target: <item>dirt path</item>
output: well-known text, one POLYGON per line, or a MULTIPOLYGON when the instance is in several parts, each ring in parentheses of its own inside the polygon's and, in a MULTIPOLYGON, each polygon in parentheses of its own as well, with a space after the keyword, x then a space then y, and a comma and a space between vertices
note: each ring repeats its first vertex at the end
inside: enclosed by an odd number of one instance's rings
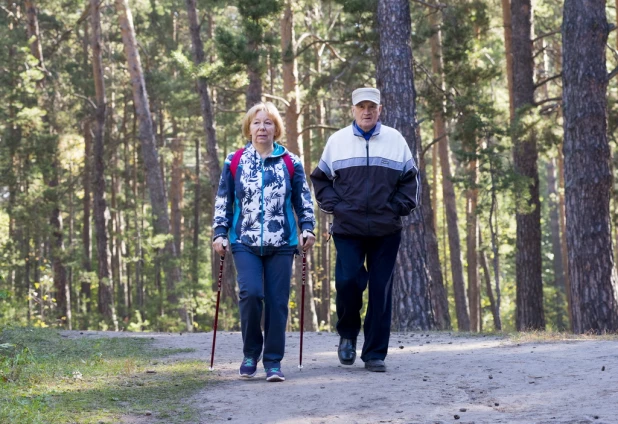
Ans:
MULTIPOLYGON (((618 341, 588 340, 570 340, 540 343, 522 343, 491 336, 483 337, 454 336, 447 333, 425 333, 393 334, 387 360, 388 371, 384 373, 370 373, 365 370, 359 358, 354 366, 340 366, 336 353, 338 335, 330 333, 305 333, 302 371, 298 369, 299 333, 288 333, 286 353, 282 366, 287 381, 281 383, 268 383, 261 367, 256 377, 250 380, 239 378, 237 373, 242 354, 240 333, 218 332, 214 376, 216 382, 188 401, 197 409, 202 423, 409 423, 618 423, 618 341)), ((212 333, 186 334, 162 334, 142 333, 146 337, 154 337, 157 347, 191 347, 197 350, 181 356, 202 359, 209 363, 212 333)))

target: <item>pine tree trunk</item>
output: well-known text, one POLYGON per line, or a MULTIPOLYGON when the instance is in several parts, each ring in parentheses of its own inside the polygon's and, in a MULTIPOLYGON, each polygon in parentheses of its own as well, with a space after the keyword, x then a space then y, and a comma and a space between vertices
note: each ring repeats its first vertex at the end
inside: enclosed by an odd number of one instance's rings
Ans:
MULTIPOLYGON (((463 331, 470 331, 470 318, 468 314, 468 309, 463 271, 462 257, 455 192, 450 166, 450 158, 449 139, 444 118, 444 110, 440 107, 433 115, 434 139, 440 139, 438 145, 439 159, 442 176, 442 189, 444 206, 446 210, 448 237, 452 278, 455 296, 455 302, 458 330, 463 331)), ((437 14, 431 14, 432 24, 437 30, 432 37, 431 42, 433 78, 444 91, 442 57, 441 36, 437 14)))
MULTIPOLYGON (((49 189, 47 196, 47 200, 52 207, 49 222, 52 229, 52 239, 51 258, 53 274, 53 279, 58 319, 66 321, 67 306, 70 301, 70 295, 67 291, 67 274, 64 262, 64 250, 62 220, 59 204, 58 191, 60 167, 58 154, 57 135, 52 135, 49 140, 55 144, 50 148, 51 154, 50 160, 51 164, 48 176, 46 178, 49 189)), ((39 69, 47 74, 45 67, 38 21, 38 10, 32 0, 25 0, 27 20, 27 31, 29 38, 30 52, 37 60, 39 69)), ((43 110, 54 110, 46 105, 46 101, 42 96, 39 101, 43 110)), ((48 129, 51 125, 49 115, 43 118, 44 124, 48 129)), ((43 79, 36 84, 39 88, 44 89, 47 81, 43 79)))
POLYGON ((254 105, 262 101, 262 93, 263 89, 259 61, 257 53, 258 46, 258 42, 251 38, 252 34, 247 34, 249 40, 247 44, 248 51, 256 56, 247 64, 247 70, 249 82, 246 92, 246 109, 248 110, 254 105))
POLYGON ((174 131, 175 135, 172 141, 171 148, 173 157, 172 164, 170 190, 171 214, 172 233, 174 238, 174 242, 176 250, 180 256, 182 250, 183 218, 182 209, 183 211, 184 185, 184 170, 183 166, 184 152, 183 138, 177 135, 177 131, 174 131))
MULTIPOLYGON (((91 218, 91 185, 92 173, 91 169, 92 155, 92 139, 91 120, 86 120, 83 127, 84 135, 84 167, 82 181, 84 195, 83 196, 82 238, 83 261, 82 263, 83 269, 86 273, 90 273, 92 269, 91 228, 90 222, 91 218)), ((86 304, 86 312, 91 312, 91 285, 90 276, 82 277, 81 288, 81 298, 86 304)))
MULTIPOLYGON (((170 224, 165 186, 159 166, 159 161, 149 104, 133 23, 132 15, 126 0, 116 0, 116 7, 122 34, 132 87, 135 109, 139 122, 138 137, 141 143, 146 179, 149 190, 153 219, 154 232, 158 235, 168 235, 170 231, 170 224)), ((165 243, 162 260, 166 279, 166 288, 167 300, 171 307, 179 307, 178 312, 182 322, 186 322, 186 311, 184 306, 178 306, 178 294, 175 287, 181 281, 181 274, 177 259, 177 253, 172 239, 165 243)))
MULTIPOLYGON (((410 6, 408 0, 379 0, 377 8, 377 25, 380 38, 380 53, 377 66, 377 84, 381 91, 383 107, 382 122, 399 130, 407 141, 414 156, 417 156, 419 141, 414 129, 417 125, 413 67, 412 63, 410 6)), ((393 308, 392 325, 395 330, 402 331, 417 329, 425 330, 434 328, 429 289, 431 282, 427 269, 427 250, 425 242, 425 229, 423 211, 419 206, 410 216, 404 218, 401 245, 393 277, 393 308)))
MULTIPOLYGON (((490 273, 486 255, 484 250, 479 249, 479 263, 481 268, 483 272, 483 276, 485 283, 486 293, 490 303, 490 309, 492 314, 494 326, 494 331, 501 331, 501 326, 500 317, 493 291, 491 284, 491 273, 490 273)), ((481 232, 479 229, 478 238, 479 242, 479 246, 482 246, 482 239, 481 232)))
MULTIPOLYGON (((216 132, 214 126, 214 117, 211 99, 208 90, 208 85, 205 78, 198 78, 196 83, 200 101, 203 128, 206 135, 206 144, 207 168, 209 176, 210 186, 210 196, 212 199, 216 195, 218 183, 222 170, 219 159, 216 132)), ((200 34, 200 25, 198 21, 196 6, 196 0, 186 0, 187 11, 191 36, 193 59, 196 67, 205 62, 205 55, 203 45, 200 34)), ((238 300, 235 289, 236 280, 233 259, 231 254, 227 256, 224 264, 223 285, 222 296, 224 300, 229 298, 233 305, 238 305, 238 300)), ((215 268, 215 264, 218 263, 218 256, 212 251, 211 257, 213 281, 218 272, 215 268)))
POLYGON ((516 216, 517 233, 516 240, 516 283, 517 287, 516 314, 516 327, 518 331, 545 329, 545 322, 543 306, 541 240, 539 181, 537 162, 538 156, 535 129, 527 127, 524 123, 530 115, 530 109, 534 103, 534 70, 532 44, 532 13, 531 0, 511 0, 513 71, 513 103, 515 110, 515 117, 512 123, 514 169, 517 174, 528 179, 526 191, 522 197, 526 200, 524 205, 518 205, 516 216))
POLYGON ((303 153, 302 135, 300 133, 300 91, 298 85, 298 71, 297 67, 294 30, 294 15, 292 9, 292 0, 285 0, 284 12, 280 23, 281 29, 282 67, 283 91, 283 96, 288 102, 284 116, 285 124, 285 138, 288 149, 293 153, 302 157, 303 153))
POLYGON ((502 10, 504 33, 505 48, 506 64, 507 84, 509 96, 509 103, 510 119, 513 120, 515 116, 513 82, 513 62, 512 39, 512 30, 511 7, 510 0, 502 0, 502 10))
POLYGON ((481 304, 480 287, 478 267, 478 242, 477 238, 478 230, 477 210, 478 196, 478 191, 475 186, 477 183, 477 160, 471 160, 468 165, 468 174, 469 182, 473 186, 466 191, 466 202, 467 206, 466 215, 466 231, 467 229, 466 244, 467 273, 468 279, 468 297, 470 309, 470 330, 477 332, 482 331, 481 324, 481 304))
MULTIPOLYGON (((316 261, 318 268, 317 274, 320 282, 320 286, 319 299, 320 299, 318 316, 320 325, 328 331, 331 329, 331 257, 329 225, 329 215, 316 208, 318 212, 318 230, 316 233, 316 243, 319 250, 319 261, 316 261)), ((318 126, 315 132, 318 143, 324 143, 325 139, 325 132, 322 126, 325 125, 325 107, 323 98, 317 98, 315 105, 315 122, 318 126)), ((322 66, 320 54, 320 46, 314 46, 314 65, 315 75, 322 75, 322 66)), ((305 172, 310 172, 313 167, 305 167, 305 172)), ((310 177, 306 180, 311 183, 310 177)))
POLYGON ((105 192, 106 187, 104 157, 104 139, 106 108, 107 101, 105 91, 101 47, 101 22, 99 4, 97 0, 90 0, 92 31, 91 40, 93 75, 95 86, 96 106, 93 151, 93 193, 94 219, 97 248, 99 289, 98 294, 98 310, 107 320, 113 322, 117 331, 118 327, 114 304, 113 285, 110 276, 110 254, 108 244, 105 192))
POLYGON ((565 0, 562 31, 563 45, 564 162, 566 210, 566 228, 568 252, 568 272, 571 283, 573 330, 577 333, 591 332, 600 333, 618 331, 618 289, 611 234, 611 220, 609 206, 612 177, 610 170, 610 151, 607 134, 607 105, 606 94, 608 82, 605 51, 609 31, 604 2, 591 2, 579 0, 565 0))
POLYGON ((564 166, 563 143, 559 144, 559 151, 557 159, 558 175, 558 185, 559 189, 558 194, 559 198, 558 203, 560 234, 560 247, 563 265, 565 289, 567 307, 569 322, 569 329, 573 332, 572 316, 571 287, 568 272, 568 256, 566 234, 566 220, 565 201, 564 166))
POLYGON ((421 193, 422 197, 421 201, 421 205, 425 222, 425 241, 427 248, 427 266, 429 274, 431 278, 430 295, 436 328, 442 330, 450 330, 452 327, 446 290, 444 284, 443 276, 440 263, 438 242, 435 229, 434 216, 434 212, 432 208, 431 190, 426 177, 426 167, 424 158, 421 153, 422 149, 419 149, 419 169, 421 173, 421 180, 422 186, 421 193))
POLYGON ((547 195, 549 206, 551 241, 551 247, 553 255, 552 263, 554 274, 554 287, 555 291, 553 308, 557 311, 557 318, 556 325, 558 330, 562 331, 566 330, 567 324, 563 318, 563 312, 566 312, 563 295, 565 297, 565 279, 564 264, 562 261, 560 222, 557 185, 554 159, 549 159, 546 164, 547 180, 547 195))

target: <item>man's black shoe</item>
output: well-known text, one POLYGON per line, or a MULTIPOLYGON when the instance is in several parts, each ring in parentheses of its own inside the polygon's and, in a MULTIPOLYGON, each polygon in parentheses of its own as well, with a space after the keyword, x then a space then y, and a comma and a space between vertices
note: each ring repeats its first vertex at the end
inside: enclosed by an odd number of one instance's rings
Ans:
POLYGON ((368 371, 377 372, 385 372, 386 370, 385 362, 382 360, 374 359, 366 361, 365 363, 365 367, 368 371))
POLYGON ((356 339, 348 339, 341 337, 340 340, 338 350, 338 356, 341 364, 346 365, 353 365, 355 361, 356 355, 356 339))

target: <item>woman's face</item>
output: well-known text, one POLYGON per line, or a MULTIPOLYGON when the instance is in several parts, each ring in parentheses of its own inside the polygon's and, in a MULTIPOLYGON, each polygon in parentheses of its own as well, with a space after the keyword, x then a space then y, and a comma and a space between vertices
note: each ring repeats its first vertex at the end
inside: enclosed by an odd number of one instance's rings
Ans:
POLYGON ((272 145, 274 142, 275 128, 275 124, 266 111, 259 111, 251 121, 250 128, 251 139, 252 143, 262 145, 272 145))

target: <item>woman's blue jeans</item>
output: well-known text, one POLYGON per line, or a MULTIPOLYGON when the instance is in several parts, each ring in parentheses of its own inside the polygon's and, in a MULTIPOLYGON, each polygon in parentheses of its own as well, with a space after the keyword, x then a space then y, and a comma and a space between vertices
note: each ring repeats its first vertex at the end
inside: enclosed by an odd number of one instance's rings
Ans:
POLYGON ((266 369, 275 367, 279 367, 285 351, 285 332, 287 321, 293 258, 296 249, 288 247, 263 255, 255 254, 253 250, 240 244, 233 244, 232 250, 237 271, 239 290, 239 304, 244 356, 257 360, 263 351, 263 364, 266 369), (265 313, 264 334, 262 334, 261 320, 263 308, 265 313))

